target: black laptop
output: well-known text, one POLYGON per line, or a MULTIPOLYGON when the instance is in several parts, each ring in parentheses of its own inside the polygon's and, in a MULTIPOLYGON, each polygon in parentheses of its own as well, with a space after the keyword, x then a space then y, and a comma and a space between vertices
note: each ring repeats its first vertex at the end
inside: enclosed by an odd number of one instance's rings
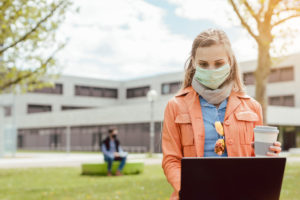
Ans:
POLYGON ((280 198, 280 193, 286 161, 286 157, 233 157, 229 158, 183 158, 181 162, 182 166, 181 173, 181 189, 179 195, 181 200, 250 200, 276 200, 280 198))

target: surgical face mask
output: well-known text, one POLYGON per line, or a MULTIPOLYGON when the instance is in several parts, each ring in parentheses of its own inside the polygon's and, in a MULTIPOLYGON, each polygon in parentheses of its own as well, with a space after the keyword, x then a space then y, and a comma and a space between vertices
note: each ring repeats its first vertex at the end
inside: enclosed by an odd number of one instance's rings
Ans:
POLYGON ((205 86, 211 89, 217 89, 228 77, 230 73, 230 70, 231 68, 229 64, 226 64, 221 67, 217 69, 213 70, 204 69, 199 66, 196 66, 196 70, 194 75, 194 79, 195 79, 200 83, 205 86))

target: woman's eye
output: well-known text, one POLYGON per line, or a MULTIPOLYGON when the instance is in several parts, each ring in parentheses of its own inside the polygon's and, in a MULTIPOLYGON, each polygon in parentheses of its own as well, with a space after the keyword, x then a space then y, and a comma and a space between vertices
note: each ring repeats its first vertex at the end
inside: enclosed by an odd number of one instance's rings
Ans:
POLYGON ((207 63, 200 63, 199 65, 203 67, 207 67, 207 63))
POLYGON ((224 65, 224 63, 216 63, 216 67, 220 67, 224 65))

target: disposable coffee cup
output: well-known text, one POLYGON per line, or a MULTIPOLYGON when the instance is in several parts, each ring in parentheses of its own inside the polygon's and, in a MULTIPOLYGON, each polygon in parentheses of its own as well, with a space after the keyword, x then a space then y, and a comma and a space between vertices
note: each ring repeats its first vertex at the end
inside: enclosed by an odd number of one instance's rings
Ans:
POLYGON ((270 152, 269 147, 274 145, 273 144, 277 141, 277 139, 279 131, 277 127, 267 126, 257 126, 254 128, 255 140, 255 144, 254 142, 255 150, 255 154, 257 157, 262 156, 267 156, 267 152, 270 152))

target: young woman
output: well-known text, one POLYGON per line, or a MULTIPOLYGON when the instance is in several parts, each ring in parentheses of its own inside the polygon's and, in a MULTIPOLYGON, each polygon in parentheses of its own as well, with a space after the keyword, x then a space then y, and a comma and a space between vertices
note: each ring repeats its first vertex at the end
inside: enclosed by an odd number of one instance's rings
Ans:
MULTIPOLYGON (((184 80, 182 89, 169 101, 165 109, 162 138, 162 143, 163 157, 162 166, 167 179, 174 189, 170 199, 174 200, 178 198, 178 193, 180 189, 181 157, 213 157, 217 156, 232 157, 246 157, 255 156, 253 147, 254 135, 253 128, 257 125, 263 125, 261 105, 256 100, 245 94, 244 87, 240 77, 239 68, 228 38, 222 30, 210 29, 199 34, 195 39, 192 46, 191 54, 186 63, 184 80)), ((281 150, 279 142, 275 142, 270 148, 269 156, 277 156, 281 150)))

